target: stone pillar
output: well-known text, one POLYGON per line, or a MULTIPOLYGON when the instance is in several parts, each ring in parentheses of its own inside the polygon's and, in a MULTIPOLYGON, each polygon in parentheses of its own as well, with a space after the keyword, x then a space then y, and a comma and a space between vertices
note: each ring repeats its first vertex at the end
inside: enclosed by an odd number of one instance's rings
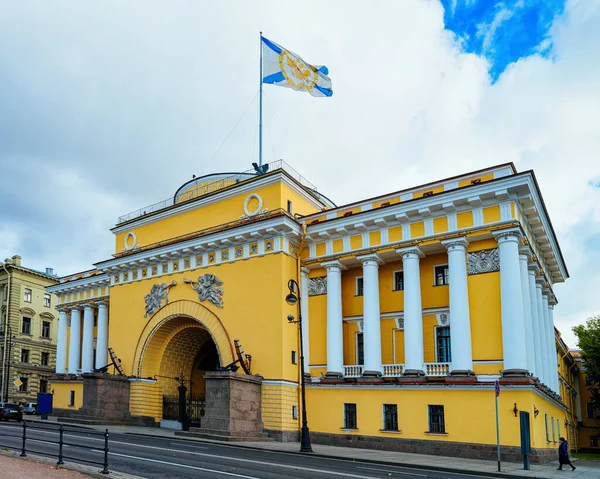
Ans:
POLYGON ((474 376, 473 369, 469 302, 466 263, 466 249, 469 241, 464 237, 441 241, 448 252, 449 284, 449 310, 451 337, 451 375, 474 376))
POLYGON ((552 358, 551 366, 555 372, 553 376, 555 383, 555 392, 559 393, 558 365, 558 359, 556 349, 554 329, 554 321, 553 316, 554 306, 557 304, 555 298, 549 296, 549 304, 548 311, 549 323, 552 333, 552 338, 554 346, 554 354, 552 358))
POLYGON ((524 314, 523 314, 525 326, 526 346, 527 368, 532 374, 536 375, 535 353, 534 336, 534 330, 531 309, 530 288, 528 274, 528 269, 529 251, 521 250, 519 256, 521 283, 522 297, 524 314))
POLYGON ((341 262, 337 260, 321 264, 327 271, 327 371, 326 376, 333 378, 341 378, 343 375, 343 356, 342 293, 341 278, 342 270, 345 268, 341 262))
POLYGON ((96 350, 95 367, 98 369, 108 365, 108 304, 105 302, 98 302, 98 320, 97 333, 96 350))
POLYGON ((396 250, 396 252, 402 256, 404 276, 404 329, 405 357, 404 376, 424 376, 423 368, 424 364, 423 329, 422 316, 421 288, 420 277, 420 258, 424 256, 423 252, 416 246, 396 250))
POLYGON ((80 350, 81 320, 80 309, 76 307, 71 307, 71 321, 70 338, 69 349, 68 370, 69 374, 76 374, 80 368, 80 350))
POLYGON ((542 291, 542 287, 544 283, 543 279, 536 279, 536 298, 538 317, 538 321, 540 328, 539 332, 542 360, 542 374, 541 378, 543 383, 548 386, 549 382, 550 373, 548 361, 549 353, 548 355, 547 332, 547 326, 543 310, 542 291))
POLYGON ((379 265, 383 262, 376 253, 357 257, 358 260, 362 262, 363 268, 363 314, 364 318, 363 325, 364 349, 364 370, 363 375, 368 376, 380 376, 382 365, 381 347, 380 314, 379 289, 378 272, 379 265))
POLYGON ((543 383, 543 353, 541 341, 541 326, 539 320, 537 301, 536 284, 536 275, 538 268, 536 264, 529 264, 528 269, 528 280, 529 288, 530 306, 533 329, 534 333, 533 338, 535 365, 535 374, 543 383))
POLYGON ((56 361, 55 372, 58 374, 62 374, 66 373, 67 355, 67 344, 68 322, 68 313, 64 310, 59 310, 59 318, 58 329, 57 346, 56 361))
POLYGON ((306 374, 310 375, 309 362, 310 345, 309 336, 309 276, 308 278, 309 270, 303 267, 301 269, 301 305, 302 327, 303 342, 304 366, 305 375, 306 374))
POLYGON ((499 230, 494 233, 499 245, 501 300, 502 328, 504 375, 519 375, 523 376, 527 374, 526 338, 523 314, 524 314, 521 284, 521 277, 519 259, 519 251, 520 240, 522 236, 520 230, 516 229, 499 230))
POLYGON ((94 332, 94 313, 92 305, 84 305, 84 315, 83 324, 84 328, 83 333, 82 356, 82 372, 84 373, 91 372, 94 368, 94 352, 93 348, 94 332))

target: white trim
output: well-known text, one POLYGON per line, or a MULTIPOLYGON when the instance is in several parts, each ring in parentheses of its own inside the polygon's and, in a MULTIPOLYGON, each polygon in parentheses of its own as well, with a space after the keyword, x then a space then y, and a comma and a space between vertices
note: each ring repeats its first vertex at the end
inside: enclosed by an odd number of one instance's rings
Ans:
POLYGON ((400 270, 394 270, 392 273, 392 292, 400 291, 404 291, 404 277, 402 283, 403 288, 401 289, 395 289, 396 285, 396 283, 395 279, 396 273, 400 273, 399 272, 403 273, 403 269, 398 269, 400 270))
POLYGON ((436 284, 437 277, 436 276, 436 270, 435 272, 436 267, 445 266, 448 268, 448 272, 449 270, 449 266, 447 262, 446 263, 442 263, 433 265, 433 286, 448 286, 449 284, 449 272, 448 275, 448 282, 443 284, 436 284))
POLYGON ((272 386, 284 386, 289 387, 298 388, 298 383, 292 382, 293 381, 281 380, 263 380, 262 383, 263 385, 272 386))

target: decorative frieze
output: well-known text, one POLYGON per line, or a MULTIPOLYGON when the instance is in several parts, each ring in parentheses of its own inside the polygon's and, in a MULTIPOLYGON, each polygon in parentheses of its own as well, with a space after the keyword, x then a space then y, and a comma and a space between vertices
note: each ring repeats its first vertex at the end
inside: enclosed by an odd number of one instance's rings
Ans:
POLYGON ((326 275, 321 277, 309 278, 308 288, 308 292, 309 296, 314 296, 323 295, 327 294, 327 279, 326 275))
POLYGON ((483 250, 467 254, 468 262, 468 274, 472 275, 499 271, 500 265, 498 249, 494 247, 494 249, 483 250))
POLYGON ((168 290, 177 284, 176 281, 172 281, 168 286, 166 283, 158 284, 154 284, 151 289, 149 294, 145 295, 145 308, 146 312, 144 316, 145 317, 151 316, 153 314, 162 307, 162 301, 165 300, 165 304, 168 304, 168 290))

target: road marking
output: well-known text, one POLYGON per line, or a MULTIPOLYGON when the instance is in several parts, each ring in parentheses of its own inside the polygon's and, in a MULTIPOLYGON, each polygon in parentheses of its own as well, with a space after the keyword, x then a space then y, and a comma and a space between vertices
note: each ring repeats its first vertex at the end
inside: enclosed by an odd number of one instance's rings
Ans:
POLYGON ((198 446, 191 444, 192 445, 186 444, 182 444, 174 442, 170 442, 169 444, 178 446, 183 447, 190 447, 202 449, 208 449, 208 447, 204 446, 198 446))
MULTIPOLYGON (((402 471, 390 471, 390 469, 380 469, 376 468, 364 467, 357 466, 357 469, 361 469, 385 472, 390 473, 388 472, 393 472, 396 474, 402 474, 406 475, 424 477, 428 477, 426 474, 422 474, 410 473, 402 471)), ((389 466, 392 467, 399 467, 397 466, 389 466)))
MULTIPOLYGON (((250 476, 232 473, 216 470, 194 466, 153 459, 146 458, 135 456, 111 452, 109 454, 117 456, 151 462, 180 467, 202 471, 216 473, 236 477, 247 479, 261 479, 254 476, 250 476)), ((104 453, 104 451, 98 450, 92 450, 93 452, 104 453)))

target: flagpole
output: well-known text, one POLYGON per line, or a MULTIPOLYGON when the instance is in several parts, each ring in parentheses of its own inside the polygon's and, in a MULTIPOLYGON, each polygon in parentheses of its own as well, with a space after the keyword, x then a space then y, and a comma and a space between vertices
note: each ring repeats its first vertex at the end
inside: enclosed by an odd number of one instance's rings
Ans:
POLYGON ((262 120, 263 98, 263 57, 262 34, 262 30, 260 33, 260 76, 259 99, 259 167, 262 167, 262 120))

